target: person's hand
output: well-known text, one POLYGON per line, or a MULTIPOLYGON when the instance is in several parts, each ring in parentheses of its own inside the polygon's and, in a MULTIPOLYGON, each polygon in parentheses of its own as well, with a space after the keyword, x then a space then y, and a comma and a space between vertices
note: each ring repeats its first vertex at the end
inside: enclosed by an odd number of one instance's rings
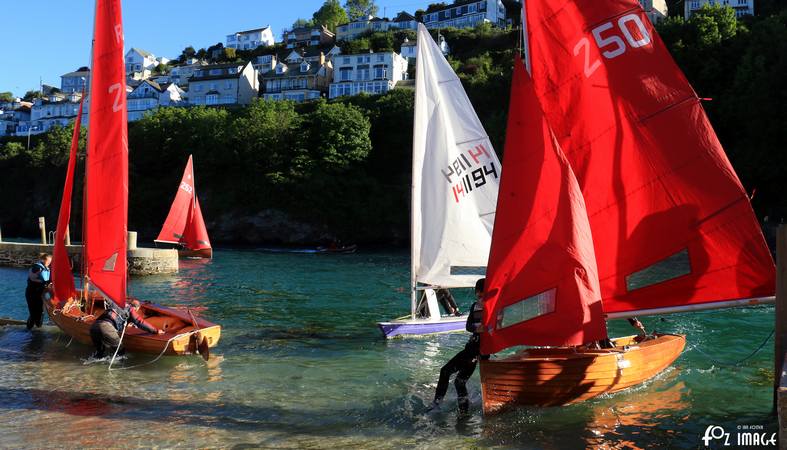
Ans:
POLYGON ((161 329, 160 328, 157 332, 158 335, 162 335, 165 334, 165 331, 161 329))

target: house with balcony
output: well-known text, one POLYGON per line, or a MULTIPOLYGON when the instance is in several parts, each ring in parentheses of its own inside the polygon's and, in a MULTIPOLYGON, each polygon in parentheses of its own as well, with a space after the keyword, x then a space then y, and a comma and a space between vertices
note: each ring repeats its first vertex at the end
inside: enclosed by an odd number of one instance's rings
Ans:
POLYGON ((426 13, 422 16, 422 21, 427 28, 432 29, 437 29, 450 27, 459 28, 471 28, 483 23, 490 23, 494 26, 504 28, 507 24, 506 9, 501 0, 479 0, 457 5, 454 4, 436 9, 426 13))
POLYGON ((86 88, 89 77, 90 71, 88 67, 83 67, 75 71, 61 75, 61 85, 60 90, 65 93, 81 92, 86 91, 86 88))
POLYGON ((252 60, 252 64, 254 68, 258 74, 263 74, 275 69, 276 65, 278 62, 278 56, 274 54, 270 54, 268 55, 261 55, 256 57, 252 60))
POLYGON ((666 0, 639 0, 640 4, 645 11, 649 19, 654 25, 664 20, 668 17, 668 9, 666 0))
POLYGON ((141 119, 147 111, 150 111, 162 106, 177 106, 185 103, 185 92, 173 83, 162 85, 150 80, 143 80, 127 94, 128 121, 131 122, 141 119))
POLYGON ((747 15, 754 15, 754 0, 686 0, 684 3, 684 17, 688 20, 694 12, 700 9, 704 5, 715 5, 732 7, 735 11, 736 17, 741 17, 747 15))
POLYGON ((366 18, 338 26, 336 30, 336 38, 338 41, 345 40, 352 40, 368 32, 377 32, 394 31, 406 29, 417 30, 417 26, 418 22, 415 17, 405 12, 401 12, 393 19, 381 18, 370 16, 366 18))
POLYGON ((284 40, 287 49, 294 49, 298 47, 327 46, 335 43, 335 34, 328 30, 323 24, 318 27, 305 27, 297 28, 284 32, 284 40))
POLYGON ((259 89, 259 82, 256 71, 251 62, 232 63, 207 65, 196 70, 189 81, 189 89, 188 93, 189 103, 193 105, 249 105, 254 98, 258 97, 259 89))
POLYGON ((263 98, 274 100, 288 100, 299 102, 318 99, 327 94, 334 73, 332 62, 319 50, 317 55, 310 55, 304 52, 297 57, 291 54, 284 60, 277 63, 274 69, 260 75, 264 88, 263 98))
POLYGON ((334 58, 333 82, 330 86, 329 98, 367 93, 372 95, 385 93, 394 88, 397 83, 407 79, 408 60, 395 52, 378 52, 338 56, 334 58))
MULTIPOLYGON (((20 125, 25 125, 29 123, 30 119, 32 103, 28 102, 22 102, 17 99, 15 102, 0 102, 0 137, 11 136, 15 135, 20 125)), ((25 126, 25 133, 28 131, 25 126)))
POLYGON ((195 71, 207 65, 207 62, 194 58, 189 58, 183 64, 172 66, 169 73, 169 81, 176 84, 182 88, 188 86, 189 80, 193 75, 195 71))
POLYGON ((136 79, 140 79, 147 78, 155 67, 159 64, 159 62, 154 55, 144 50, 135 48, 132 48, 125 54, 126 75, 131 78, 136 79))
MULTIPOLYGON (((45 132, 56 126, 68 126, 70 122, 74 120, 77 115, 81 97, 81 93, 70 93, 66 95, 62 94, 52 94, 45 98, 37 98, 31 107, 30 116, 30 130, 17 128, 17 134, 30 132, 30 134, 37 134, 45 132)), ((83 123, 87 123, 84 119, 87 114, 87 108, 84 108, 83 115, 83 123)))
POLYGON ((270 26, 256 29, 237 32, 226 36, 226 42, 225 47, 240 50, 252 50, 262 46, 273 46, 275 42, 273 32, 270 26))

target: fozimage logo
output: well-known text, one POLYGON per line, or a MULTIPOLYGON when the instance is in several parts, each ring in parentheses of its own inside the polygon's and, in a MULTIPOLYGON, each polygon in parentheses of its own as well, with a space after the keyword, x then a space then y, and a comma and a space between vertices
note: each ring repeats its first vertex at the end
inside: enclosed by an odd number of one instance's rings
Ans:
POLYGON ((735 433, 727 432, 722 426, 714 425, 709 425, 706 429, 701 439, 705 447, 709 447, 712 443, 716 443, 722 446, 748 446, 746 447, 757 446, 768 447, 777 445, 776 432, 772 433, 764 432, 764 425, 738 425, 735 433))

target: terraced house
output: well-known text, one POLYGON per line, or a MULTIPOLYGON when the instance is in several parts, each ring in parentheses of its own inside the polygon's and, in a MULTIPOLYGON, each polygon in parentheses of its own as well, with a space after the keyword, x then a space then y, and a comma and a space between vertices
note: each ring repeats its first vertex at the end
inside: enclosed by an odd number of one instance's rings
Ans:
POLYGON ((189 103, 196 105, 248 105, 258 96, 259 86, 256 71, 250 62, 234 63, 207 65, 195 70, 194 74, 189 80, 189 103))
POLYGON ((275 100, 291 100, 297 102, 318 99, 327 92, 333 75, 333 64, 319 48, 312 48, 307 51, 293 52, 284 60, 277 63, 274 69, 261 75, 264 88, 264 98, 275 100))
POLYGON ((495 26, 502 27, 507 26, 506 9, 501 0, 482 0, 478 1, 464 2, 461 4, 455 4, 436 9, 424 14, 421 20, 428 29, 437 29, 450 27, 461 28, 471 28, 483 23, 490 23, 495 26))

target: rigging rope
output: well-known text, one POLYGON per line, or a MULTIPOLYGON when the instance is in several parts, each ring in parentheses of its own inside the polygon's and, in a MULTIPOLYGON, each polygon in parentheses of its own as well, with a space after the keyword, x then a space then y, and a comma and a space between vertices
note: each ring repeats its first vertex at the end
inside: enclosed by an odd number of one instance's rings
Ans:
POLYGON ((144 363, 132 366, 124 367, 112 368, 113 363, 122 343, 123 338, 125 333, 125 325, 118 346, 109 365, 108 369, 109 371, 116 370, 124 370, 136 368, 147 365, 152 364, 159 360, 164 354, 169 346, 173 341, 205 330, 195 330, 183 333, 176 335, 169 339, 158 356, 152 360, 144 363))
POLYGON ((736 367, 748 360, 757 354, 765 345, 775 333, 775 329, 773 329, 761 344, 750 354, 744 358, 736 362, 732 363, 727 363, 721 362, 717 360, 710 355, 700 349, 697 344, 691 348, 696 350, 714 363, 724 367, 736 367))

